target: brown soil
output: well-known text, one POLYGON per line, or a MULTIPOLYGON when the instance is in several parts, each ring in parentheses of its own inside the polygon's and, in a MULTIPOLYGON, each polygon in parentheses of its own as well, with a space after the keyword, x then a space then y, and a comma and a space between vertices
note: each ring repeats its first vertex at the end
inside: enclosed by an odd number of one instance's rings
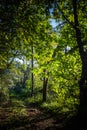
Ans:
POLYGON ((21 115, 17 113, 17 114, 8 108, 1 108, 0 111, 0 130, 86 130, 84 129, 74 129, 74 126, 71 127, 70 125, 68 126, 64 124, 64 119, 65 117, 60 118, 59 116, 59 119, 52 115, 37 108, 30 107, 32 108, 25 108, 26 110, 27 115, 26 113, 26 115, 22 115, 21 113, 21 115))
POLYGON ((58 128, 63 128, 63 124, 58 122, 56 118, 53 117, 49 114, 42 111, 37 108, 26 108, 26 110, 27 114, 25 115, 19 115, 13 112, 8 108, 1 108, 0 111, 0 130, 48 130, 46 129, 50 130, 54 130, 58 128))

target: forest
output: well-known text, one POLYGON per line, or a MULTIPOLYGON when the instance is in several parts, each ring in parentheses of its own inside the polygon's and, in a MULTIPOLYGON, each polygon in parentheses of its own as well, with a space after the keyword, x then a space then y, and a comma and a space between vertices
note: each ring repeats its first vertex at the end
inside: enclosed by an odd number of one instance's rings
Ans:
POLYGON ((0 130, 87 130, 87 1, 85 0, 23 0, 0 0, 0 130))

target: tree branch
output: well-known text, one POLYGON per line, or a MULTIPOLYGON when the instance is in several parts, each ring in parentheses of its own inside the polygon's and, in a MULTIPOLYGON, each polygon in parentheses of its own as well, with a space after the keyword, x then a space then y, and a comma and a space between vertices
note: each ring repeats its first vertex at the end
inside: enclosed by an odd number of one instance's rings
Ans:
POLYGON ((66 21, 74 28, 75 28, 75 27, 74 23, 69 21, 69 20, 65 15, 61 8, 60 8, 58 4, 57 5, 57 6, 63 17, 63 19, 64 17, 66 21))

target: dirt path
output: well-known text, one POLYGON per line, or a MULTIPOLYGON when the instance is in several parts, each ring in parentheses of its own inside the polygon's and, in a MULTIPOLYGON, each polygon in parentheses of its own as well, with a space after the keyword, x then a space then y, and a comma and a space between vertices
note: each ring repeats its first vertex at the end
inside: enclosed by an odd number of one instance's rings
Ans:
POLYGON ((30 105, 29 103, 29 106, 25 105, 24 107, 15 107, 9 106, 11 107, 6 107, 0 108, 0 130, 86 130, 82 124, 83 123, 77 124, 79 123, 75 121, 77 120, 72 121, 68 120, 68 121, 70 123, 66 124, 66 122, 65 122, 67 118, 66 119, 66 115, 63 115, 61 114, 56 117, 55 116, 53 113, 47 113, 47 112, 43 110, 38 108, 38 107, 34 105, 36 104, 30 105))
POLYGON ((46 129, 55 130, 57 128, 62 128, 63 126, 63 124, 58 122, 56 119, 57 118, 52 117, 51 115, 39 110, 35 108, 30 108, 29 110, 28 108, 28 113, 31 120, 31 126, 35 128, 37 130, 48 130, 46 129))
POLYGON ((56 118, 47 113, 43 112, 44 111, 37 109, 39 108, 35 108, 31 107, 32 108, 26 108, 26 112, 27 112, 26 116, 20 115, 14 113, 10 110, 6 108, 0 109, 0 130, 56 130, 61 129, 63 128, 63 124, 59 122, 56 118))

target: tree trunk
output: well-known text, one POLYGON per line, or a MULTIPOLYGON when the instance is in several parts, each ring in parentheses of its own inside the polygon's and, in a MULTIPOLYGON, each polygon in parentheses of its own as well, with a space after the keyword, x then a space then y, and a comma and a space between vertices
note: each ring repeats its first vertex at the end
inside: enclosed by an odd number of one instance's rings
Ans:
POLYGON ((22 86, 24 89, 26 85, 27 75, 26 77, 26 72, 25 70, 23 78, 22 86))
POLYGON ((84 52, 82 56, 83 57, 82 60, 82 71, 81 78, 79 83, 80 91, 80 108, 79 109, 82 116, 82 114, 86 116, 87 116, 87 52, 84 52))
POLYGON ((48 78, 45 78, 44 76, 43 87, 43 102, 46 102, 47 100, 47 90, 48 78))
POLYGON ((80 120, 79 124, 80 126, 80 123, 84 126, 82 127, 86 126, 87 120, 86 121, 85 116, 87 119, 87 52, 85 51, 84 50, 84 44, 82 40, 82 36, 78 20, 77 4, 77 1, 75 0, 73 0, 73 4, 74 16, 74 26, 76 27, 74 27, 76 34, 76 40, 78 45, 80 57, 81 57, 82 65, 82 69, 81 78, 79 82, 80 96, 80 101, 78 113, 79 117, 79 122, 80 120))
MULTIPOLYGON (((44 75, 43 84, 43 100, 41 101, 46 102, 47 98, 47 89, 48 81, 48 77, 45 77, 44 75)), ((45 69, 44 71, 44 74, 48 73, 45 69)))
MULTIPOLYGON (((32 72, 31 75, 31 98, 33 96, 34 92, 34 76, 33 72, 32 72)), ((32 70, 33 71, 34 65, 34 63, 33 52, 34 54, 33 49, 33 44, 31 48, 32 53, 31 66, 32 70)))

